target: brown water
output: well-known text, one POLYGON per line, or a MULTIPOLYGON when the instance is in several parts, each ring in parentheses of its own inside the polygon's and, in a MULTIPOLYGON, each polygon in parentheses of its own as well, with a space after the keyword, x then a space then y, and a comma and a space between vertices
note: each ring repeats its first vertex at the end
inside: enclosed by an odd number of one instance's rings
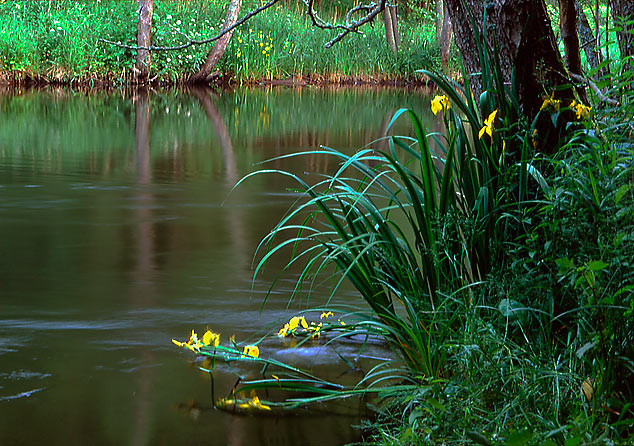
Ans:
MULTIPOLYGON (((413 107, 429 120, 428 98, 419 93, 400 91, 344 91, 272 89, 215 93, 207 91, 92 94, 64 91, 0 92, 0 445, 38 444, 65 445, 227 444, 232 445, 336 445, 358 440, 359 432, 350 426, 358 422, 362 409, 360 402, 267 417, 243 416, 211 410, 209 378, 192 366, 192 357, 169 342, 172 338, 186 339, 192 327, 202 333, 207 325, 227 338, 234 333, 239 341, 255 336, 269 324, 276 325, 307 305, 306 300, 287 306, 294 275, 285 275, 260 313, 262 299, 283 262, 282 258, 252 285, 252 259, 259 241, 273 226, 296 196, 285 188, 291 183, 276 175, 255 176, 230 194, 232 186, 243 176, 261 167, 256 163, 276 156, 324 144, 350 152, 375 140, 384 130, 393 112, 400 107, 413 107)), ((303 366, 336 373, 347 370, 338 355, 353 357, 357 348, 353 343, 332 348, 316 345, 299 352, 278 341, 266 341, 260 351, 303 366)), ((335 160, 311 156, 274 162, 263 167, 290 169, 298 173, 333 171, 335 160)), ((218 367, 218 393, 228 392, 236 378, 231 369, 218 367)), ((353 291, 343 288, 336 297, 338 302, 362 305, 353 291)), ((323 304, 327 294, 312 294, 309 305, 323 304)), ((384 354, 378 344, 366 353, 384 354)))

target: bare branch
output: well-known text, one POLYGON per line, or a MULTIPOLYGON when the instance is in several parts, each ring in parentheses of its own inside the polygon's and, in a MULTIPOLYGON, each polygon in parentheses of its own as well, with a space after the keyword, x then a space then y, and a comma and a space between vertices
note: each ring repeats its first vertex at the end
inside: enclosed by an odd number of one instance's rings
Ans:
POLYGON ((196 40, 179 31, 177 32, 183 35, 189 40, 181 45, 169 46, 156 46, 152 45, 148 47, 122 44, 122 43, 100 38, 98 41, 113 45, 118 47, 135 50, 143 49, 151 51, 171 51, 184 49, 196 45, 201 45, 213 42, 221 38, 250 19, 254 16, 267 9, 279 2, 281 0, 271 0, 259 7, 254 9, 245 15, 231 26, 221 31, 215 36, 202 40, 196 40))
MULTIPOLYGON (((389 5, 388 0, 379 0, 379 2, 373 2, 366 4, 362 3, 355 6, 348 11, 345 17, 345 24, 330 23, 321 18, 314 9, 314 0, 301 0, 304 4, 306 8, 305 14, 310 18, 312 25, 320 29, 329 30, 340 30, 339 34, 324 45, 328 49, 351 33, 360 33, 359 28, 371 21, 389 5), (367 13, 357 20, 352 20, 353 15, 360 12, 367 13)), ((169 46, 156 46, 152 45, 148 47, 129 45, 100 38, 98 42, 102 42, 124 48, 134 50, 165 51, 172 51, 185 49, 195 45, 200 45, 210 43, 218 40, 256 15, 278 3, 281 0, 269 0, 268 2, 259 7, 254 9, 245 15, 231 26, 226 29, 222 30, 215 36, 202 40, 194 39, 177 29, 168 24, 173 31, 185 37, 187 41, 179 45, 169 46)))
POLYGON ((378 4, 374 4, 375 6, 364 16, 360 19, 349 24, 347 24, 344 30, 334 38, 325 44, 325 48, 330 48, 336 43, 340 41, 347 35, 352 32, 359 32, 357 29, 373 20, 376 16, 384 10, 387 5, 387 0, 381 0, 378 4))
POLYGON ((618 106, 619 102, 615 100, 604 95, 601 91, 596 84, 589 79, 580 75, 573 73, 569 73, 570 77, 577 82, 584 84, 590 87, 591 90, 596 94, 600 101, 612 106, 618 106))
POLYGON ((330 48, 336 43, 342 40, 347 35, 351 33, 359 33, 358 28, 368 23, 376 17, 388 4, 387 0, 380 0, 378 4, 374 2, 367 4, 360 4, 352 8, 346 15, 345 24, 332 24, 322 19, 313 8, 314 0, 302 0, 306 7, 306 13, 310 18, 313 26, 321 29, 342 30, 337 36, 325 44, 325 48, 330 48), (360 11, 367 11, 366 15, 355 21, 351 21, 352 15, 360 11))

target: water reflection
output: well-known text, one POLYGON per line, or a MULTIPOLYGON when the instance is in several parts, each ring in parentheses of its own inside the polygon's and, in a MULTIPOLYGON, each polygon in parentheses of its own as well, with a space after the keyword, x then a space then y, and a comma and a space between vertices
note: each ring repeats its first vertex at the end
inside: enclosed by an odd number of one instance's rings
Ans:
MULTIPOLYGON (((133 98, 135 105, 135 161, 137 184, 135 201, 139 204, 134 208, 135 218, 137 224, 135 234, 136 261, 132 273, 134 285, 131 289, 131 300, 140 307, 152 307, 156 304, 155 299, 156 293, 153 275, 156 267, 154 262, 155 254, 155 234, 152 210, 152 205, 154 198, 147 187, 151 182, 150 145, 150 103, 147 90, 141 88, 133 98)), ((136 409, 133 432, 129 444, 139 446, 148 444, 151 433, 151 397, 154 384, 154 368, 141 368, 136 379, 137 383, 135 395, 136 409)), ((151 349, 141 349, 140 353, 142 364, 151 364, 155 362, 155 356, 151 349)))
MULTIPOLYGON (((231 193, 235 181, 257 168, 262 160, 323 144, 351 152, 381 137, 395 110, 408 105, 428 115, 428 98, 412 92, 299 90, 275 89, 215 93, 207 90, 85 94, 66 90, 0 93, 0 257, 0 444, 33 444, 44 440, 53 444, 180 444, 185 443, 256 444, 341 444, 358 438, 350 425, 358 421, 359 407, 323 408, 324 412, 265 418, 246 417, 211 410, 208 378, 189 366, 190 356, 173 348, 170 338, 185 338, 191 328, 213 327, 226 340, 232 333, 239 339, 251 338, 266 324, 278 324, 301 306, 286 307, 294 283, 292 274, 281 281, 261 313, 261 300, 286 259, 277 259, 251 289, 251 258, 258 243, 296 197, 284 189, 290 184, 278 175, 256 176, 231 193), (60 413, 63 423, 50 414, 60 413)), ((354 356, 354 344, 301 357, 282 343, 272 341, 262 346, 266 353, 298 361, 320 373, 339 375, 345 370, 338 355, 354 356)), ((322 156, 277 160, 266 167, 290 169, 296 172, 333 172, 337 164, 322 156)), ((221 369, 218 387, 228 391, 236 380, 230 369, 221 369)), ((344 288, 336 299, 358 305, 356 294, 344 288)), ((316 292, 309 302, 317 306, 327 296, 316 292)), ((381 357, 379 344, 368 348, 381 357)), ((407 131, 405 123, 393 131, 407 131)))
MULTIPOLYGON (((239 176, 238 167, 230 135, 224 120, 214 101, 211 96, 216 96, 211 89, 196 88, 191 90, 191 93, 199 102, 214 130, 218 144, 221 149, 225 176, 225 186, 226 190, 232 190, 239 180, 239 176)), ((237 256, 239 256, 238 266, 244 268, 248 268, 249 248, 245 243, 246 239, 244 225, 243 226, 244 216, 239 207, 227 205, 224 214, 227 220, 227 225, 233 228, 230 234, 233 249, 237 256)), ((235 191, 234 199, 238 199, 239 191, 235 191)))

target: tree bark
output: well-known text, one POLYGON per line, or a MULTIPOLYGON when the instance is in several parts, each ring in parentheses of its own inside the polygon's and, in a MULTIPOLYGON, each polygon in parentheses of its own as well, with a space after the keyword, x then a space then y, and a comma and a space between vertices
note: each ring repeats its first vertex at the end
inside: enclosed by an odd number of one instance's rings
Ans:
POLYGON ((151 60, 151 55, 149 50, 141 48, 147 48, 151 46, 151 32, 153 9, 153 0, 138 0, 139 9, 138 7, 139 17, 137 29, 137 47, 138 45, 136 66, 137 72, 137 79, 142 82, 146 81, 149 75, 151 60))
POLYGON ((442 14, 443 14, 441 31, 440 36, 441 59, 442 67, 446 69, 448 66, 449 58, 449 54, 453 32, 453 29, 450 16, 447 8, 442 8, 443 10, 442 14))
POLYGON ((481 71, 477 48, 475 31, 482 33, 482 26, 485 9, 487 17, 487 40, 490 45, 496 44, 493 50, 499 59, 501 72, 506 82, 510 82, 514 73, 517 86, 518 99, 525 114, 531 119, 539 112, 544 95, 555 90, 555 97, 572 99, 573 95, 570 89, 556 89, 556 87, 569 84, 548 16, 544 0, 490 0, 486 2, 479 0, 446 0, 445 5, 448 9, 450 17, 454 26, 455 40, 460 50, 467 72, 472 74, 472 87, 477 98, 482 92, 481 77, 473 75, 481 71), (472 22, 478 29, 472 29, 472 22))
POLYGON ((575 0, 559 0, 560 14, 560 29, 565 51, 565 61, 569 72, 582 75, 579 42, 579 38, 577 32, 577 12, 575 0))
POLYGON ((397 52, 398 48, 397 41, 396 42, 397 37, 394 31, 397 30, 397 26, 394 25, 395 13, 393 17, 391 10, 393 8, 386 6, 383 11, 383 17, 386 35, 386 38, 388 45, 393 52, 397 52))
MULTIPOLYGON (((576 0, 577 20, 577 30, 579 37, 580 46, 583 50, 586 56, 587 61, 590 67, 595 70, 601 62, 601 54, 597 49, 596 38, 581 4, 576 0)), ((594 73, 595 80, 599 79, 605 74, 603 69, 594 73)))
POLYGON ((397 49, 397 50, 401 47, 401 42, 400 35, 398 27, 398 10, 397 6, 389 7, 392 20, 392 24, 394 37, 397 49))
POLYGON ((441 43, 441 35, 444 17, 444 13, 445 9, 443 4, 443 0, 436 0, 435 4, 436 22, 435 20, 436 30, 436 41, 441 43))
MULTIPOLYGON (((209 52, 205 62, 201 67, 198 72, 191 77, 190 81, 193 83, 205 83, 209 81, 214 68, 223 55, 230 40, 233 33, 233 30, 232 30, 216 41, 210 52, 209 52)), ((242 0, 231 0, 222 28, 223 31, 232 26, 237 21, 242 2, 242 0)))
POLYGON ((630 0, 609 0, 612 8, 612 15, 615 25, 622 28, 622 30, 616 33, 619 48, 622 60, 627 57, 631 58, 626 62, 625 67, 626 70, 632 70, 634 63, 631 59, 634 55, 634 22, 634 1, 630 0))

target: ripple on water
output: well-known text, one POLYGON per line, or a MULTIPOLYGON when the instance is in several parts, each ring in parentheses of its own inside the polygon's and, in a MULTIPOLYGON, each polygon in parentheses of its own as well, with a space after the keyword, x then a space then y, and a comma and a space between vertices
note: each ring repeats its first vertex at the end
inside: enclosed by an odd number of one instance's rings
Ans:
POLYGON ((6 319, 0 321, 0 328, 15 329, 25 329, 42 331, 59 330, 110 330, 132 328, 135 324, 131 321, 113 321, 109 320, 103 321, 50 321, 31 319, 6 319))
POLYGON ((12 395, 1 397, 0 396, 0 401, 12 400, 24 398, 29 397, 33 394, 42 391, 46 389, 45 387, 41 387, 43 388, 38 388, 27 391, 12 395))

